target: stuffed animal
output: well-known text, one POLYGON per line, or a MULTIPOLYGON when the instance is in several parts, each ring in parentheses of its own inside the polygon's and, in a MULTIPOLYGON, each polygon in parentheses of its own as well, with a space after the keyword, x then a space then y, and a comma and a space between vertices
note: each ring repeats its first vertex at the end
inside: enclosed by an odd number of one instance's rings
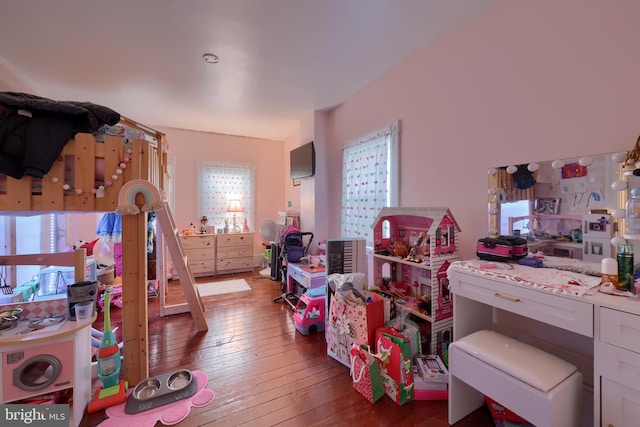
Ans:
POLYGON ((406 245, 401 241, 397 241, 389 248, 389 252, 394 256, 397 256, 403 258, 407 257, 408 253, 408 249, 406 245))

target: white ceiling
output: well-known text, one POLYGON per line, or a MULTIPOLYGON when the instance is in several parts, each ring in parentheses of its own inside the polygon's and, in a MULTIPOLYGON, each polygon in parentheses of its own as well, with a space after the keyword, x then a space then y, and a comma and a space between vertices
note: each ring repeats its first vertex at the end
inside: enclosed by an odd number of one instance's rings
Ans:
POLYGON ((0 56, 15 68, 36 94, 58 100, 88 101, 110 107, 122 114, 149 126, 164 126, 283 140, 297 133, 300 119, 308 118, 313 111, 326 109, 337 105, 380 76, 452 31, 456 30, 494 4, 496 0, 101 0, 0 0, 0 56), (207 64, 201 56, 208 51, 221 57, 218 64, 207 64))

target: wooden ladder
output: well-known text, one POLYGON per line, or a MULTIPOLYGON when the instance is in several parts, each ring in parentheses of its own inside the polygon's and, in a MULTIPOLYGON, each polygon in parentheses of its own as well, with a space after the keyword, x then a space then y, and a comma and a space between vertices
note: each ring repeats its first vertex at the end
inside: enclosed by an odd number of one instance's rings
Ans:
POLYGON ((187 261, 187 256, 174 221, 173 216, 167 203, 165 201, 163 209, 155 210, 167 248, 180 277, 180 282, 187 300, 187 304, 177 304, 172 314, 181 313, 190 311, 196 324, 198 331, 208 331, 208 326, 204 314, 204 306, 198 291, 195 280, 187 261))

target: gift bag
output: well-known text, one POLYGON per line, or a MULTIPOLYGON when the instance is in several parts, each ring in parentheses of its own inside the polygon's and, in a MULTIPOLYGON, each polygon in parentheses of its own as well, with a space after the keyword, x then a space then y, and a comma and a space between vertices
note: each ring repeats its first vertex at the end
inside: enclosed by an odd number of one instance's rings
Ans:
POLYGON ((354 388, 370 402, 374 403, 385 395, 376 355, 372 354, 367 346, 359 346, 354 343, 351 352, 351 365, 350 374, 352 378, 354 388))
POLYGON ((373 346, 375 337, 375 330, 384 325, 384 304, 382 298, 373 292, 362 291, 367 303, 353 305, 352 301, 345 299, 341 292, 336 292, 331 300, 326 332, 327 348, 327 354, 345 365, 350 367, 350 357, 349 352, 354 342, 360 345, 373 346))
POLYGON ((401 306, 399 306, 395 317, 385 324, 385 328, 393 328, 409 340, 411 347, 411 356, 413 357, 417 354, 422 354, 422 348, 420 330, 420 326, 414 321, 408 318, 409 310, 401 306))
POLYGON ((376 353, 379 358, 379 365, 384 389, 386 394, 397 404, 402 405, 414 399, 413 367, 412 365, 411 346, 408 339, 393 328, 379 328, 376 332, 376 353))

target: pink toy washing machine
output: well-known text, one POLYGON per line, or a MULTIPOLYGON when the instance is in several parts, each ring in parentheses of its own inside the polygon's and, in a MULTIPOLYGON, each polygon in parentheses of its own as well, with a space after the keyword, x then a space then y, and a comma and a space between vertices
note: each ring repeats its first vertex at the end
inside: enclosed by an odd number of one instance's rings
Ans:
POLYGON ((2 352, 2 401, 6 402, 18 400, 68 388, 73 387, 73 341, 63 341, 39 346, 23 347, 2 352))

